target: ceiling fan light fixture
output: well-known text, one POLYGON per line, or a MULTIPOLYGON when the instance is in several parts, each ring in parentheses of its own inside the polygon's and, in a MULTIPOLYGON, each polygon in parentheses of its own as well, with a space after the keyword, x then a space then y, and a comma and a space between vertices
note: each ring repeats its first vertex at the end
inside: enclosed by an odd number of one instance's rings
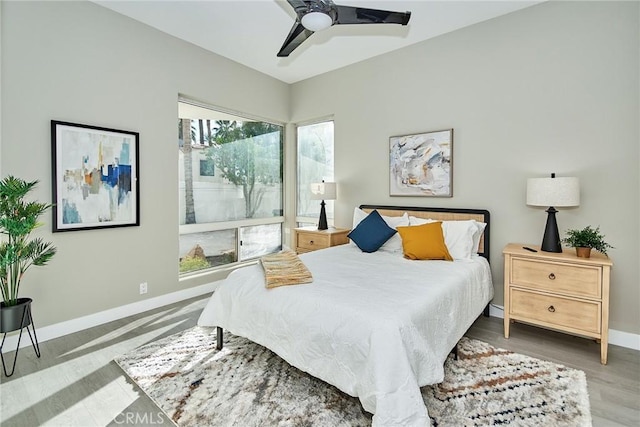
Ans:
POLYGON ((285 0, 293 9, 296 15, 296 19, 294 24, 277 54, 278 57, 288 57, 290 53, 316 32, 324 30, 334 25, 355 24, 394 24, 407 25, 412 12, 398 12, 376 9, 372 9, 350 6, 338 6, 331 0, 285 0))
POLYGON ((306 29, 314 32, 323 30, 328 28, 333 25, 333 20, 328 14, 321 12, 314 11, 306 14, 301 18, 301 23, 306 29))

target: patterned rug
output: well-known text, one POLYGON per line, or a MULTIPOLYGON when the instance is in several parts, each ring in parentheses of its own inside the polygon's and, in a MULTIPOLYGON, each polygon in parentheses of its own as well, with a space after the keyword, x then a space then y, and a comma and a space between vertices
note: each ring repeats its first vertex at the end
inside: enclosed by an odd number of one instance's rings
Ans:
MULTIPOLYGON (((196 327, 143 346, 115 360, 133 381, 179 426, 371 426, 371 415, 363 410, 358 400, 343 393, 336 388, 289 365, 272 352, 243 338, 225 332, 225 348, 219 352, 215 349, 215 328, 196 327)), ((450 356, 445 365, 445 380, 440 384, 421 388, 433 426, 478 426, 510 424, 516 426, 591 426, 591 419, 586 380, 584 372, 493 347, 486 343, 464 337, 458 345, 458 360, 450 356)))

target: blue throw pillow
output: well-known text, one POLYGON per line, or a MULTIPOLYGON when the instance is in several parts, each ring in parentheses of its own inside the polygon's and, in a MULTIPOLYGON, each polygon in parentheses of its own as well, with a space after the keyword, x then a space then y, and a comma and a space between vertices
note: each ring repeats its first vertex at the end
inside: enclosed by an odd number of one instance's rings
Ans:
POLYGON ((376 251, 398 231, 388 226, 387 224, 378 212, 374 210, 357 225, 347 236, 364 252, 372 253, 376 251))

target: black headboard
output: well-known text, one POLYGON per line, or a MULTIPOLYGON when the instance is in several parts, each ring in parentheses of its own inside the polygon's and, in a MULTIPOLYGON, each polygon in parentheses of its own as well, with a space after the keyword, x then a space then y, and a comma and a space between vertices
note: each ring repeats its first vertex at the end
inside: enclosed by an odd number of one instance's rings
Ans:
POLYGON ((487 223, 478 248, 478 254, 490 261, 490 214, 488 210, 480 209, 452 208, 415 207, 399 206, 371 205, 361 205, 360 209, 369 212, 376 209, 381 215, 392 216, 400 216, 405 212, 413 216, 438 220, 465 220, 474 219, 480 222, 487 223))

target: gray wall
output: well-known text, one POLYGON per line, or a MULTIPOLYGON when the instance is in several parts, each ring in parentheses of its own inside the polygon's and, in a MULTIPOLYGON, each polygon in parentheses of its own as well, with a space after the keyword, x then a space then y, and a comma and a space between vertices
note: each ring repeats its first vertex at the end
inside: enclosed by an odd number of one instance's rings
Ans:
POLYGON ((51 201, 50 120, 54 119, 140 132, 140 196, 141 226, 51 234, 51 215, 46 215, 39 235, 55 243, 59 252, 48 266, 28 270, 20 295, 33 297, 35 322, 40 327, 180 290, 210 281, 212 277, 178 282, 178 167, 177 144, 178 93, 231 109, 282 122, 287 122, 290 88, 286 84, 172 37, 90 2, 3 2, 2 6, 2 132, 0 164, 3 175, 11 174, 42 181, 34 195, 41 200, 51 201), (137 285, 148 281, 150 292, 140 297, 137 285))
POLYGON ((561 236, 567 228, 597 225, 616 248, 609 253, 613 261, 610 328, 640 334, 639 221, 639 90, 639 2, 550 2, 488 21, 293 85, 292 122, 335 114, 336 179, 340 186, 340 197, 336 204, 336 226, 349 226, 353 207, 365 203, 487 208, 492 214, 492 264, 497 303, 502 305, 502 249, 507 242, 540 244, 546 218, 545 210, 525 205, 526 179, 555 172, 560 176, 578 176, 581 181, 581 207, 563 210, 557 215, 561 236), (454 127, 454 198, 388 197, 388 137, 393 136, 454 127))

